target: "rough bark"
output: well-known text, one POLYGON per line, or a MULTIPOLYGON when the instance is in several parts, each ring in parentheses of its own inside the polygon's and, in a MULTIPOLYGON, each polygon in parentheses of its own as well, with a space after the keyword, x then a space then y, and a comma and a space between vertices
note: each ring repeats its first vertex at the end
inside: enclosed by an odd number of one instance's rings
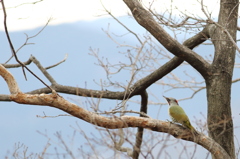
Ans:
POLYGON ((216 28, 211 34, 211 38, 214 44, 215 49, 215 53, 213 62, 210 70, 210 74, 206 81, 207 88, 208 110, 208 121, 209 135, 224 148, 231 157, 231 158, 235 158, 235 154, 233 130, 233 123, 232 119, 230 99, 231 99, 231 89, 233 69, 235 60, 235 55, 236 49, 233 43, 230 38, 232 38, 236 41, 237 22, 238 14, 238 0, 221 0, 221 6, 219 16, 218 23, 216 23, 216 28), (227 33, 228 32, 232 36, 230 37, 227 33))

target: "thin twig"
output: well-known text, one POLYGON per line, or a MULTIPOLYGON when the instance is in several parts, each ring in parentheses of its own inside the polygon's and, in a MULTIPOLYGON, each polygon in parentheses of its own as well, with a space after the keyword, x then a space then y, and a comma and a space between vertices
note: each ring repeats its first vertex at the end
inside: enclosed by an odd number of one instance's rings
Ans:
MULTIPOLYGON (((45 25, 44 24, 43 28, 42 28, 34 35, 29 37, 27 36, 29 35, 25 34, 26 35, 26 39, 24 43, 16 50, 16 52, 17 54, 19 50, 20 50, 25 46, 31 44, 35 44, 33 43, 28 43, 28 39, 29 40, 39 35, 46 27, 52 19, 53 18, 49 18, 45 25)), ((7 64, 14 56, 14 54, 12 54, 12 56, 4 63, 7 64)))
POLYGON ((55 91, 49 86, 41 79, 35 74, 23 63, 19 60, 16 54, 14 47, 12 43, 9 35, 7 26, 6 22, 7 18, 7 15, 4 3, 4 0, 1 1, 1 2, 3 10, 4 16, 4 27, 7 38, 12 52, 13 53, 16 60, 22 67, 23 73, 26 80, 27 80, 26 74, 24 68, 25 68, 34 76, 40 81, 47 87, 52 91, 55 91))
POLYGON ((130 110, 125 110, 123 111, 114 111, 99 113, 95 113, 98 114, 111 114, 122 113, 126 114, 124 113, 132 113, 139 114, 143 117, 152 118, 146 114, 147 113, 141 112, 130 110))
MULTIPOLYGON (((17 68, 23 66, 20 64, 1 64, 6 68, 17 68)), ((26 62, 23 62, 24 65, 28 65, 31 64, 32 61, 30 57, 26 62)))
POLYGON ((68 116, 74 117, 72 115, 68 114, 61 114, 54 116, 49 116, 45 115, 45 113, 43 111, 44 116, 38 115, 35 116, 38 118, 56 118, 62 116, 67 116, 70 117, 68 116))
POLYGON ((102 2, 103 1, 100 1, 102 6, 107 13, 121 25, 128 31, 134 35, 140 43, 141 44, 143 44, 139 37, 136 33, 131 30, 125 25, 114 16, 110 11, 106 9, 102 2))
POLYGON ((210 23, 214 24, 224 30, 222 31, 227 34, 226 35, 229 37, 230 40, 233 44, 239 53, 240 53, 240 49, 237 45, 233 38, 225 27, 220 25, 220 24, 212 20, 208 14, 206 12, 203 6, 203 0, 201 0, 201 5, 202 7, 201 8, 203 12, 206 16, 208 19, 209 23, 210 23))
MULTIPOLYGON (((19 7, 23 5, 31 4, 35 4, 43 1, 44 0, 40 0, 38 1, 25 3, 22 3, 16 6, 12 7, 8 7, 7 9, 11 9, 19 7)), ((0 10, 1 10, 1 9, 0 8, 0 10)))
POLYGON ((68 56, 68 54, 66 54, 63 60, 53 65, 46 67, 45 68, 46 70, 57 66, 62 63, 65 62, 68 56))

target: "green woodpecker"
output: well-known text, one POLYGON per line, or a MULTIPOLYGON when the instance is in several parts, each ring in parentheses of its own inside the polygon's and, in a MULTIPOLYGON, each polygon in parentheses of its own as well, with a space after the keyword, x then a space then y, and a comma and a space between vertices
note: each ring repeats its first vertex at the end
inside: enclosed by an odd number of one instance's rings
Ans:
POLYGON ((182 124, 183 126, 189 129, 195 134, 199 134, 191 124, 188 117, 182 108, 178 105, 178 101, 176 99, 169 97, 162 96, 167 100, 167 101, 169 105, 169 115, 173 121, 174 122, 182 124))

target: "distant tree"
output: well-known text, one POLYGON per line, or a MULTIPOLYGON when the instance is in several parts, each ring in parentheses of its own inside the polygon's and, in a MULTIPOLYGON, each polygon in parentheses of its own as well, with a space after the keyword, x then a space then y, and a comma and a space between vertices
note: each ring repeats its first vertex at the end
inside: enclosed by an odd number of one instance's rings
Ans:
MULTIPOLYGON (((101 90, 94 90, 76 87, 66 86, 58 84, 47 70, 52 67, 44 68, 38 60, 33 56, 26 62, 19 62, 14 65, 5 63, 0 65, 0 74, 6 82, 10 91, 10 95, 0 95, 0 101, 12 101, 21 104, 43 105, 53 107, 64 111, 69 114, 94 125, 105 128, 114 145, 107 142, 104 144, 108 145, 118 151, 127 152, 127 155, 135 159, 145 155, 141 150, 142 142, 145 143, 143 137, 144 129, 160 132, 167 133, 177 138, 193 142, 204 147, 212 154, 212 158, 221 159, 236 158, 233 130, 234 130, 232 118, 230 101, 231 97, 232 79, 236 53, 236 48, 239 52, 236 42, 238 11, 239 2, 236 0, 221 0, 218 20, 215 22, 207 11, 205 6, 201 3, 202 10, 207 19, 202 19, 184 14, 181 21, 174 19, 168 14, 162 14, 150 8, 146 8, 137 0, 124 0, 124 2, 130 10, 136 21, 151 34, 142 38, 123 24, 107 10, 106 11, 131 33, 135 36, 141 46, 131 47, 126 54, 130 60, 130 64, 123 63, 113 64, 100 58, 95 50, 92 50, 92 55, 98 59, 98 64, 106 70, 108 82, 101 84, 101 90), (206 86, 196 87, 194 94, 206 87, 208 108, 207 117, 207 121, 209 137, 202 133, 194 137, 190 131, 183 127, 175 124, 167 124, 168 122, 153 119, 147 115, 148 96, 151 95, 145 90, 165 76, 169 75, 174 77, 171 71, 180 66, 184 61, 201 74, 206 86), (19 88, 16 80, 6 68, 17 67, 23 67, 24 71, 31 62, 35 63, 42 72, 51 83, 51 86, 47 86, 43 88, 24 93, 19 88), (123 101, 114 109, 107 112, 103 112, 99 110, 97 104, 93 108, 93 112, 84 109, 62 98, 58 93, 63 93, 92 98, 119 100, 123 101), (192 30, 201 30, 182 44, 168 34, 167 30, 163 26, 173 29, 192 30), (203 44, 208 39, 213 45, 215 50, 213 60, 209 60, 201 56, 192 50, 196 46, 203 44), (158 43, 175 56, 163 65, 155 69, 150 65, 156 61, 156 54, 160 54, 167 59, 170 57, 160 51, 160 48, 153 47, 155 44, 151 37, 155 37, 158 43), (123 70, 130 71, 131 77, 126 86, 120 82, 112 82, 110 76, 123 70), (137 133, 135 136, 135 142, 130 142, 133 148, 127 148, 122 146, 128 139, 122 128, 137 128, 137 133), (139 112, 135 112, 127 109, 126 102, 133 97, 138 95, 141 97, 140 108, 139 112), (124 91, 105 90, 109 87, 111 89, 115 87, 124 89, 124 91), (137 113, 140 117, 124 115, 127 113, 137 113), (145 77, 136 76, 141 72, 141 76, 148 73, 145 77), (119 131, 110 131, 110 129, 119 129, 119 131), (155 51, 155 55, 151 52, 155 51)), ((16 52, 12 46, 10 38, 8 38, 14 56, 17 60, 16 52)), ((194 85, 182 85, 183 87, 194 88, 194 85)), ((173 89, 174 85, 168 84, 173 89)))

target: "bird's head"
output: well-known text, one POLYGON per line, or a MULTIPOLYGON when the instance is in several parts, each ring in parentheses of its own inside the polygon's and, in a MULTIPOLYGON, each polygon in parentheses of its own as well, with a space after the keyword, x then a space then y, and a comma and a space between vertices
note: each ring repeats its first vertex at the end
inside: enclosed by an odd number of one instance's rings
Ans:
POLYGON ((175 98, 167 97, 163 96, 167 101, 170 106, 173 105, 179 105, 177 100, 175 98))

